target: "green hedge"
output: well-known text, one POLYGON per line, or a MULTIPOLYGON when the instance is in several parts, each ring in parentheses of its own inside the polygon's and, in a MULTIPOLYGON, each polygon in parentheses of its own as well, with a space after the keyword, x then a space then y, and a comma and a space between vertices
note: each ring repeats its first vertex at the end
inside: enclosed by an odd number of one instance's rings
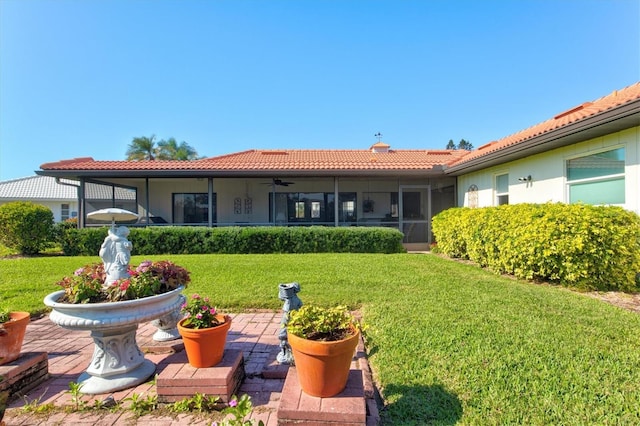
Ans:
POLYGON ((519 204, 475 209, 465 208, 447 209, 433 218, 432 227, 439 251, 451 257, 468 259, 497 272, 512 274, 519 278, 547 281, 585 290, 609 290, 638 291, 640 287, 640 217, 636 214, 618 207, 593 206, 580 204, 519 204))
POLYGON ((21 254, 35 255, 49 246, 54 226, 54 217, 52 211, 48 208, 32 202, 20 201, 6 203, 0 207, 0 242, 9 248, 18 250, 21 254))
MULTIPOLYGON (((217 253, 234 254, 247 253, 309 253, 332 252, 368 253, 395 253, 404 251, 402 244, 403 234, 396 229, 380 227, 324 227, 320 226, 302 227, 225 227, 215 228, 164 226, 163 227, 131 228, 129 238, 133 245, 132 255, 174 254, 194 254, 217 253)), ((60 225, 58 237, 64 253, 68 255, 96 255, 107 233, 108 227, 76 229, 68 225, 60 225)))

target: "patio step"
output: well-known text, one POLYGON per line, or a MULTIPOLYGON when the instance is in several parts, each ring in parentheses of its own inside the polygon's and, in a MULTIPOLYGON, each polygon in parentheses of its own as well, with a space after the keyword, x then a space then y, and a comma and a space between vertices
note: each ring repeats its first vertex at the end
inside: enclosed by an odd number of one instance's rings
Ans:
POLYGON ((236 394, 245 376, 243 351, 239 350, 227 349, 224 353, 222 361, 215 366, 207 368, 196 368, 188 364, 187 356, 185 351, 177 352, 167 357, 158 367, 156 386, 159 403, 170 403, 193 397, 197 393, 220 397, 222 403, 228 403, 232 396, 236 394))
POLYGON ((46 352, 24 352, 15 360, 0 367, 0 392, 8 391, 9 398, 12 400, 23 395, 33 388, 44 381, 48 378, 48 358, 46 352))
POLYGON ((349 375, 346 387, 341 393, 333 397, 327 398, 316 397, 308 395, 301 389, 295 367, 291 367, 287 376, 277 412, 278 426, 296 425, 317 426, 363 426, 367 424, 367 405, 365 400, 364 383, 363 375, 361 370, 351 369, 349 375))

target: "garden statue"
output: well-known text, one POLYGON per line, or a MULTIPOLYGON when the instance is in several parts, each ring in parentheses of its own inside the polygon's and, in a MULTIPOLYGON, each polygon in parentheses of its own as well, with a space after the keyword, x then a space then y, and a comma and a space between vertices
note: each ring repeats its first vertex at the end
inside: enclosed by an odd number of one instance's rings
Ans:
POLYGON ((129 234, 129 229, 125 226, 111 227, 100 249, 99 254, 103 261, 106 277, 104 285, 108 286, 116 281, 120 279, 129 277, 128 269, 131 256, 132 243, 127 238, 129 234))
POLYGON ((280 351, 277 356, 277 361, 281 364, 293 364, 293 356, 288 341, 286 326, 288 319, 288 313, 292 310, 298 310, 302 305, 302 301, 298 298, 297 294, 300 290, 300 285, 296 282, 285 284, 279 284, 279 299, 284 301, 283 310, 283 315, 281 321, 281 325, 282 327, 278 337, 280 341, 280 351))

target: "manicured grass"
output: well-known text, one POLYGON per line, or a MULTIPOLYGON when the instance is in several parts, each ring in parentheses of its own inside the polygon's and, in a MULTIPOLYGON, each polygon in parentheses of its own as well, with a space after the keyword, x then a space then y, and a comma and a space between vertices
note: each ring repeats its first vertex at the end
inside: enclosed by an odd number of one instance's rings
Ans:
MULTIPOLYGON (((432 424, 640 424, 640 316, 564 289, 527 283, 497 276, 474 267, 430 255, 306 254, 302 255, 222 255, 158 256, 153 259, 170 259, 191 270, 193 281, 186 294, 196 292, 213 297, 221 310, 234 311, 252 308, 281 308, 277 290, 278 283, 298 281, 303 289, 299 295, 305 304, 346 304, 353 308, 361 308, 366 322, 369 357, 387 406, 383 413, 384 424, 420 425, 432 424)), ((100 259, 96 256, 89 258, 69 258, 57 257, 0 260, 0 306, 37 312, 43 308, 42 297, 56 289, 54 282, 83 264, 100 259)), ((145 259, 136 256, 132 263, 136 264, 145 259)))

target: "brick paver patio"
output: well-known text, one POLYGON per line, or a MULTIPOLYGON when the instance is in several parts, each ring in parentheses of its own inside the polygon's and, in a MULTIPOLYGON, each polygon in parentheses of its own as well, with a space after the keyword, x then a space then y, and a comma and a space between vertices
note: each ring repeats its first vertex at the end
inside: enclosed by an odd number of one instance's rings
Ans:
MULTIPOLYGON (((87 331, 71 331, 60 328, 45 317, 29 323, 20 360, 26 360, 34 364, 48 358, 48 378, 21 397, 15 398, 9 403, 4 419, 7 425, 46 425, 91 424, 103 426, 129 424, 150 424, 162 426, 193 424, 210 425, 211 420, 194 415, 185 414, 161 416, 152 413, 136 418, 132 411, 123 409, 112 412, 105 410, 90 410, 67 413, 60 410, 45 416, 22 411, 24 405, 36 400, 39 405, 51 403, 57 407, 69 406, 72 402, 69 386, 86 368, 93 352, 93 340, 87 331)), ((296 401, 300 401, 300 392, 292 378, 287 381, 293 384, 285 389, 285 380, 289 367, 278 364, 275 359, 279 350, 278 335, 282 313, 269 311, 232 315, 233 321, 227 340, 226 348, 235 352, 241 351, 244 359, 244 378, 237 393, 251 395, 254 408, 251 418, 262 421, 268 426, 274 426, 287 423, 277 418, 281 399, 286 398, 287 404, 281 409, 290 419, 295 408, 296 401)), ((180 378, 178 372, 189 370, 175 366, 182 359, 186 361, 180 340, 162 343, 154 342, 152 336, 156 329, 148 322, 139 326, 137 333, 137 340, 146 357, 157 365, 156 374, 175 375, 176 380, 180 378)), ((361 342, 351 368, 363 372, 364 392, 363 398, 367 413, 366 425, 376 424, 378 420, 377 409, 374 398, 374 389, 365 354, 364 347, 361 342)), ((156 382, 148 382, 133 388, 116 392, 110 395, 85 396, 81 397, 89 406, 111 395, 116 401, 123 401, 135 394, 139 396, 157 395, 156 382)), ((330 401, 317 401, 314 406, 340 410, 340 404, 354 404, 353 399, 343 397, 330 401)), ((5 375, 12 364, 0 366, 0 375, 5 375)), ((337 424, 341 422, 321 422, 312 424, 337 424)), ((325 414, 317 419, 330 418, 325 414)))

